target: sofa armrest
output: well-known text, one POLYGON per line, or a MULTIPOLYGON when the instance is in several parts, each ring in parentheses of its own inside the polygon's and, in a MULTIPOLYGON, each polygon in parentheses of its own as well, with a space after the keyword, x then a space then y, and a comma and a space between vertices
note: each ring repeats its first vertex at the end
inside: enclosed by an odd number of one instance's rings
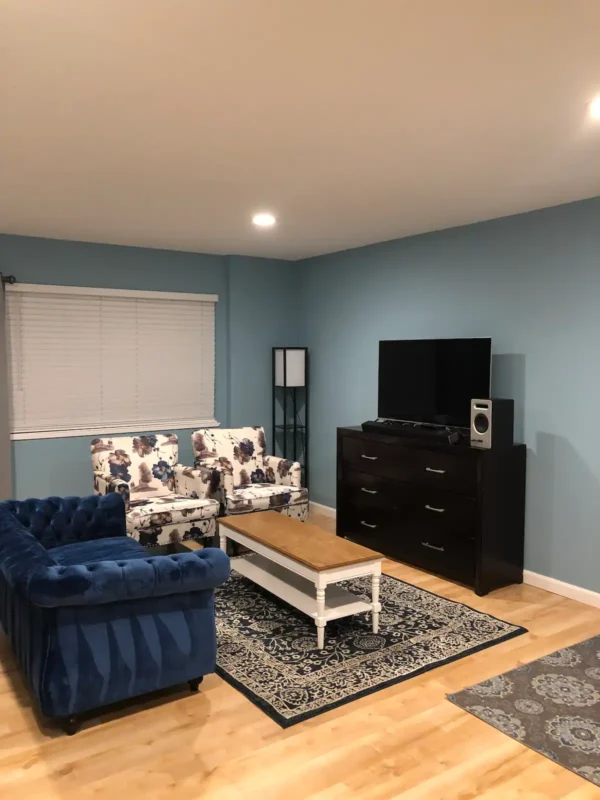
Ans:
POLYGON ((264 465, 267 482, 279 485, 301 488, 301 466, 299 462, 294 462, 290 460, 273 456, 264 456, 264 465))
POLYGON ((224 502, 226 496, 232 493, 234 488, 233 467, 227 458, 196 458, 194 466, 195 469, 209 470, 214 474, 214 492, 213 496, 224 502))
POLYGON ((195 468, 186 466, 179 464, 175 464, 173 468, 176 492, 182 495, 193 498, 212 498, 218 495, 221 479, 220 475, 216 470, 203 466, 195 468))
POLYGON ((94 605, 214 589, 226 581, 230 572, 229 558, 218 548, 206 548, 188 553, 118 561, 108 561, 63 567, 51 566, 33 571, 28 577, 26 585, 18 586, 35 605, 43 607, 94 605))
POLYGON ((129 509, 130 493, 129 483, 122 479, 100 473, 101 472, 94 472, 94 490, 96 495, 106 495, 112 493, 117 493, 122 495, 127 510, 129 509))

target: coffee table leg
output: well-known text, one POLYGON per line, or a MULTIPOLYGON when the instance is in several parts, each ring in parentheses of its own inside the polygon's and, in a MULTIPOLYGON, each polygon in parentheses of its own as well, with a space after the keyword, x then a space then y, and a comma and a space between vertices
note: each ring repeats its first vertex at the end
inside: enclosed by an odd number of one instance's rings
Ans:
POLYGON ((379 614, 381 607, 379 600, 380 578, 379 574, 373 574, 372 579, 372 629, 374 634, 378 634, 379 624, 379 614))
POLYGON ((220 548, 223 552, 227 553, 227 538, 224 531, 224 528, 219 524, 218 528, 219 530, 219 538, 220 548))
POLYGON ((317 641, 319 650, 324 648, 324 639, 326 620, 324 619, 325 605, 325 588, 317 588, 316 592, 317 606, 317 616, 315 621, 317 626, 317 641))

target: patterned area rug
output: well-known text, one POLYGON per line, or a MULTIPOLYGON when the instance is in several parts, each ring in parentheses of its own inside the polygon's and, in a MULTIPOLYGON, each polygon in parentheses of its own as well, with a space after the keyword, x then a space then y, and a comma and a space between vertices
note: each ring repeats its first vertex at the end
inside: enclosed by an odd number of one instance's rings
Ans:
POLYGON ((456 694, 448 695, 449 700, 511 737, 566 768, 600 786, 600 635, 570 647, 562 649, 516 669, 473 686, 456 694))
MULTIPOLYGON (((525 629, 497 619, 459 603, 448 600, 386 575, 382 575, 380 593, 382 608, 379 634, 372 634, 370 614, 361 614, 327 623, 325 649, 317 649, 316 627, 313 620, 233 571, 231 578, 215 592, 218 639, 217 673, 238 689, 284 728, 361 697, 524 633, 525 629)), ((370 602, 371 581, 369 576, 340 583, 348 590, 370 602)))

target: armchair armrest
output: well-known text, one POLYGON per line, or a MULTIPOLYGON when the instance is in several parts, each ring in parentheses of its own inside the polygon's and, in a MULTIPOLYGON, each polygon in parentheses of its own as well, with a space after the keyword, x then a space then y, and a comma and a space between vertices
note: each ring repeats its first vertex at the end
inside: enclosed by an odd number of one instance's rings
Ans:
POLYGON ((195 467, 190 467, 179 464, 175 464, 173 468, 176 492, 191 498, 214 498, 218 493, 221 481, 221 477, 217 470, 205 466, 195 467))
POLYGON ((218 548, 206 548, 187 553, 121 561, 109 561, 64 567, 50 566, 32 571, 26 584, 19 587, 36 606, 48 607, 94 605, 214 589, 226 581, 230 572, 229 558, 218 548))
POLYGON ((212 471, 214 478, 214 483, 213 496, 218 499, 224 502, 226 496, 232 493, 234 488, 233 469, 231 462, 227 458, 221 457, 213 457, 209 458, 197 458, 194 465, 195 469, 200 469, 212 471))
POLYGON ((94 472, 94 490, 96 495, 105 495, 116 492, 122 495, 125 503, 126 511, 129 507, 130 493, 129 483, 122 479, 100 473, 101 472, 94 472))
POLYGON ((301 466, 299 462, 294 462, 290 460, 272 456, 265 456, 264 461, 265 471, 267 482, 279 485, 301 488, 301 466))

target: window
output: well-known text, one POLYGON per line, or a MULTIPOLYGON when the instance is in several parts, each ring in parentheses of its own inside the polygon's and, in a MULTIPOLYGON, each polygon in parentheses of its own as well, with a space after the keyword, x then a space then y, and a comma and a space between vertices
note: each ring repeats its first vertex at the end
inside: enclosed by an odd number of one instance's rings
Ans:
POLYGON ((9 367, 11 386, 11 426, 13 439, 159 430, 214 425, 215 315, 217 296, 144 291, 108 290, 26 284, 15 284, 6 288, 9 367))

